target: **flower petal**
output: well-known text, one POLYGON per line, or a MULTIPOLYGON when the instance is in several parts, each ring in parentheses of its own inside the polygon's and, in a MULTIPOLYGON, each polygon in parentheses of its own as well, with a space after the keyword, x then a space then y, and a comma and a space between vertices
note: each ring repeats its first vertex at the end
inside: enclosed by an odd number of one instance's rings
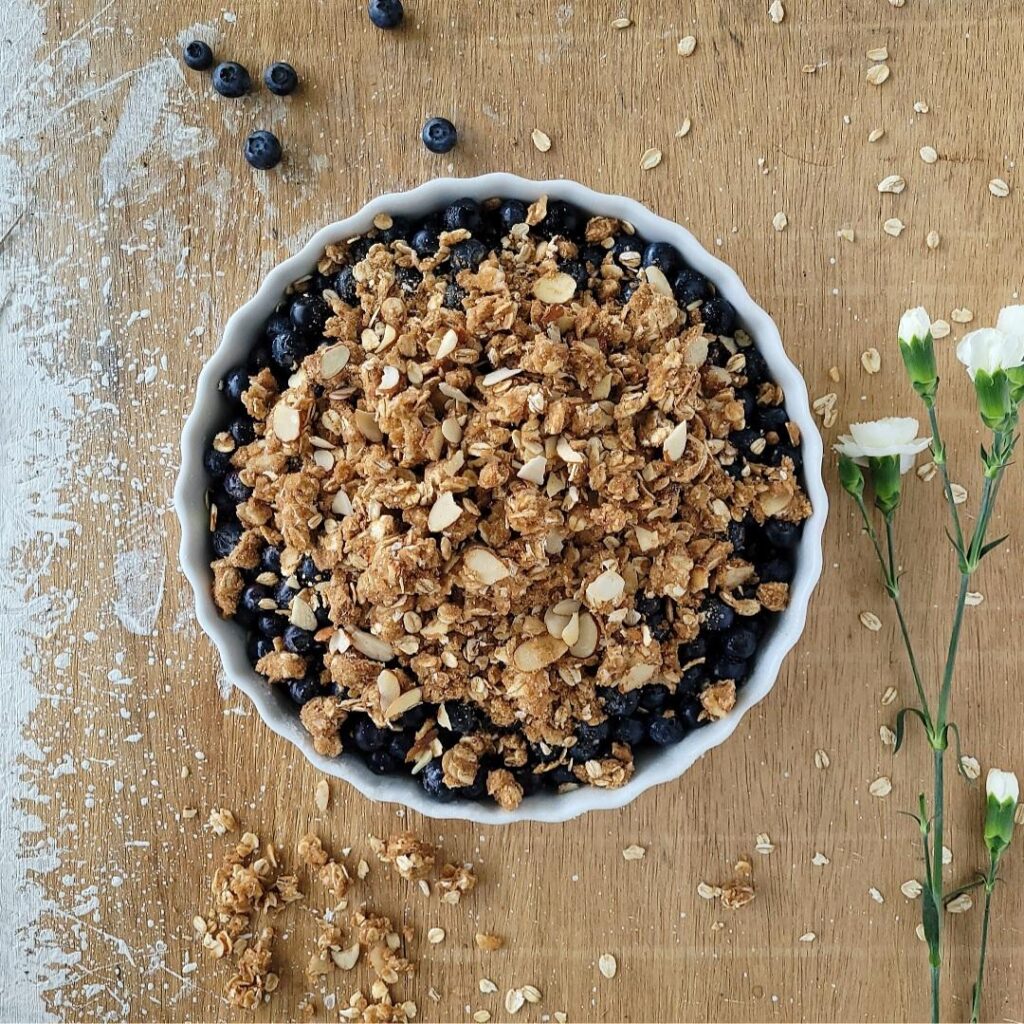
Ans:
MULTIPOLYGON (((850 431, 854 441, 866 449, 889 449, 896 445, 907 443, 915 438, 918 430, 918 421, 910 417, 887 417, 882 419, 860 423, 851 423, 850 431)), ((888 454, 888 450, 881 453, 888 454)))
POLYGON ((898 332, 898 338, 909 345, 914 339, 924 339, 931 330, 931 320, 926 310, 921 306, 906 310, 901 317, 898 332))
POLYGON ((997 329, 1011 336, 1024 337, 1024 305, 1010 305, 1000 310, 996 325, 997 329))

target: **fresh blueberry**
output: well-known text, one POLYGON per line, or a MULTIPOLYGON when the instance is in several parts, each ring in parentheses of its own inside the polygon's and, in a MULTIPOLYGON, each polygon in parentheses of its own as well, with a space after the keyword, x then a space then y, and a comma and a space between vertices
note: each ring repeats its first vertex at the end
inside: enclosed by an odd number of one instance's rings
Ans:
POLYGON ((669 244, 664 242, 651 242, 644 250, 642 256, 642 265, 645 267, 654 265, 659 268, 667 278, 671 279, 680 269, 682 260, 677 250, 669 244))
POLYGON ((423 703, 411 709, 393 722, 395 726, 403 730, 414 732, 429 718, 436 713, 430 704, 423 703))
POLYGON ((332 316, 332 311, 323 298, 318 295, 307 294, 297 296, 292 303, 289 315, 294 328, 306 335, 316 336, 321 335, 328 319, 332 316))
POLYGON ((422 282, 422 273, 413 267, 397 267, 395 270, 395 279, 401 291, 407 294, 412 294, 417 290, 422 282))
POLYGON ((649 629, 654 639, 661 642, 669 638, 672 632, 671 624, 667 618, 667 599, 660 597, 646 595, 642 592, 638 592, 635 601, 636 609, 649 629))
POLYGON ((798 524, 777 519, 769 519, 764 525, 764 535, 769 542, 778 548, 791 548, 798 542, 800 534, 800 528, 798 524))
POLYGON ((287 581, 282 579, 275 586, 273 590, 273 597, 279 609, 290 609, 292 602, 297 591, 290 586, 287 581))
POLYGON ((231 468, 225 476, 223 482, 223 487, 224 491, 230 499, 236 503, 246 502, 253 493, 253 489, 242 482, 237 470, 231 468))
POLYGON ((635 279, 628 279, 620 282, 619 295, 619 299, 624 305, 629 301, 638 286, 639 282, 635 279))
POLYGON ((610 726, 608 722, 603 722, 597 725, 590 725, 586 723, 581 723, 577 725, 575 733, 577 740, 576 744, 570 748, 570 753, 574 761, 578 763, 594 759, 604 752, 610 733, 610 726))
POLYGON ((350 306, 357 306, 358 300, 355 278, 351 267, 345 267, 338 272, 334 280, 334 289, 342 301, 350 306))
POLYGON ((723 632, 729 629, 733 624, 735 617, 733 609, 717 598, 712 597, 707 601, 704 611, 704 627, 711 632, 723 632))
POLYGON ((265 130, 257 130, 249 134, 243 145, 243 154, 245 159, 253 168, 261 170, 270 170, 280 163, 282 156, 282 148, 279 140, 272 132, 265 130))
POLYGON ((788 559, 780 557, 769 560, 758 568, 758 576, 761 582, 780 582, 787 583, 791 581, 794 575, 794 566, 788 559))
POLYGON ((550 788, 557 788, 563 785, 572 784, 578 784, 578 780, 569 764, 562 764, 543 774, 544 781, 550 788))
MULTIPOLYGON (((407 728, 403 731, 391 733, 388 743, 387 750, 400 764, 405 761, 405 758, 415 739, 415 735, 414 731, 407 728)), ((402 716, 403 724, 406 717, 407 716, 402 716)), ((420 707, 427 707, 427 705, 420 705, 420 707)))
POLYGON ((749 659, 754 653, 757 647, 757 636, 753 630, 739 627, 733 629, 725 638, 722 645, 724 652, 732 658, 743 660, 749 659))
POLYGON ((680 719, 673 715, 658 715, 651 718, 648 727, 648 734, 652 742, 660 746, 672 745, 682 741, 686 734, 686 727, 680 719))
POLYGON ((738 683, 745 679, 748 673, 747 664, 745 660, 722 656, 715 661, 712 667, 712 677, 719 680, 730 679, 738 683))
POLYGON ((708 651, 708 645, 707 640, 704 636, 700 635, 688 643, 681 645, 678 652, 678 658, 681 665, 685 665, 702 658, 706 658, 708 651))
POLYGON ((729 440, 732 445, 744 455, 749 458, 755 457, 752 447, 762 436, 759 431, 751 428, 745 428, 732 432, 729 436, 729 440))
POLYGON ((457 142, 457 130, 450 120, 442 117, 431 117, 424 123, 421 133, 422 142, 429 151, 436 154, 442 154, 447 153, 453 149, 457 142))
POLYGON ((727 537, 732 546, 734 553, 739 554, 743 553, 747 545, 747 527, 745 522, 731 521, 727 528, 727 537))
POLYGON ((209 476, 216 480, 221 480, 231 467, 232 452, 222 452, 210 446, 204 453, 203 460, 204 468, 209 476))
POLYGON ((406 218, 398 216, 392 216, 387 227, 375 228, 374 240, 387 245, 399 239, 406 240, 411 233, 411 222, 406 218))
POLYGON ((466 291, 454 282, 450 282, 447 286, 444 295, 443 304, 446 308, 453 309, 462 309, 462 303, 466 296, 466 291))
POLYGON ((607 251, 603 246, 596 244, 587 244, 580 248, 578 252, 578 256, 580 260, 589 265, 595 270, 602 265, 607 251))
POLYGON ((299 581, 305 586, 310 586, 320 579, 321 574, 314 561, 310 555, 304 555, 300 562, 296 574, 299 581))
POLYGON ((663 684, 650 684, 641 688, 640 706, 648 711, 655 712, 661 711, 667 705, 670 695, 668 688, 663 684))
POLYGON ((244 367, 239 366, 232 369, 226 374, 222 381, 222 391, 232 402, 241 403, 243 393, 249 388, 249 371, 244 367))
POLYGON ((306 344, 296 331, 290 330, 277 335, 273 340, 271 346, 271 354, 274 364, 284 370, 292 370, 296 365, 306 354, 306 344))
POLYGON ((540 777, 528 768, 524 768, 513 771, 513 774, 516 780, 522 788, 524 797, 530 796, 537 791, 540 785, 541 781, 540 777))
POLYGON ((401 0, 369 0, 367 10, 370 21, 378 28, 387 30, 395 28, 403 21, 404 9, 401 0))
POLYGON ((580 260, 570 260, 561 263, 559 269, 573 278, 577 287, 577 291, 582 292, 588 287, 590 276, 589 272, 585 263, 580 260))
POLYGON ((251 374, 255 374, 264 368, 270 366, 272 362, 270 347, 268 344, 259 344, 254 347, 250 353, 247 363, 247 368, 251 374))
POLYGON ((262 614, 263 610, 261 603, 271 597, 269 590, 263 584, 248 584, 242 591, 239 600, 239 607, 248 614, 255 616, 262 614))
POLYGON ((318 679, 309 677, 305 678, 291 681, 288 686, 289 696, 294 703, 301 707, 320 694, 320 684, 318 679))
POLYGON ((732 355, 729 349, 718 340, 712 340, 708 346, 707 360, 711 365, 724 366, 728 362, 732 355))
POLYGON ((678 716, 688 729, 693 729, 701 727, 708 723, 708 719, 702 716, 704 707, 697 696, 688 695, 679 702, 677 712, 678 716))
POLYGON ((437 232, 427 226, 423 226, 414 233, 411 239, 411 246, 419 257, 426 258, 434 255, 437 251, 439 244, 437 232))
POLYGON ((751 426, 757 416, 757 410, 756 397, 752 390, 748 388, 741 388, 736 390, 735 397, 743 406, 745 424, 751 426))
POLYGON ((366 763, 372 772, 378 775, 387 775, 396 772, 400 766, 401 760, 393 755, 388 749, 371 752, 366 759, 366 763))
POLYGON ((625 743, 632 747, 641 744, 646 737, 646 718, 630 717, 615 719, 612 724, 611 737, 616 742, 625 743))
POLYGON ((280 574, 281 570, 281 553, 280 549, 269 544, 262 550, 260 558, 260 566, 262 571, 280 574))
POLYGON ((569 238, 576 238, 584 225, 584 218, 580 210, 570 203, 560 200, 555 200, 548 203, 547 214, 536 230, 543 236, 549 238, 559 235, 569 238))
POLYGON ((314 609, 314 615, 319 628, 323 628, 331 624, 330 613, 328 605, 321 600, 314 609))
POLYGON ((677 685, 676 695, 688 693, 698 693, 703 687, 707 681, 707 672, 704 663, 694 665, 684 671, 677 685))
POLYGON ((640 705, 640 691, 636 689, 623 693, 614 687, 603 687, 598 689, 597 693, 602 702, 605 712, 611 716, 627 717, 633 715, 640 705))
POLYGON ((476 708, 470 703, 458 701, 445 702, 445 708, 452 732, 462 735, 470 734, 478 730, 480 726, 480 719, 476 708))
POLYGON ((487 246, 475 238, 470 238, 454 245, 451 250, 450 257, 450 262, 453 272, 464 270, 475 270, 488 254, 487 246))
POLYGON ((246 415, 238 417, 231 422, 228 427, 228 431, 238 446, 242 447, 252 443, 256 439, 255 427, 252 419, 246 415))
POLYGON ((237 62, 222 62, 215 67, 212 73, 212 84, 216 92, 227 98, 237 99, 247 94, 251 88, 251 78, 246 68, 237 62))
MULTIPOLYGON (((614 238, 612 246, 610 250, 614 260, 621 263, 621 258, 628 253, 633 254, 642 259, 642 252, 645 247, 644 240, 637 235, 627 235, 623 234, 614 238)), ((632 263, 635 269, 636 264, 632 263)))
POLYGON ((527 206, 524 202, 514 199, 508 199, 503 201, 498 211, 499 220, 503 229, 507 232, 517 224, 524 223, 527 215, 527 206))
POLYGON ((263 79, 266 86, 274 95, 285 96, 291 94, 298 87, 299 81, 296 71, 289 63, 280 61, 274 63, 265 70, 263 79))
POLYGON ((257 617, 257 627, 262 635, 268 638, 272 638, 282 635, 287 625, 287 619, 283 616, 269 612, 265 612, 257 617))
POLYGON ((474 234, 480 229, 482 222, 479 204, 471 198, 463 198, 454 201, 445 208, 442 215, 443 223, 445 230, 450 231, 464 229, 474 234))
POLYGON ((691 270, 683 270, 678 274, 673 282, 673 293, 678 303, 686 308, 695 302, 702 302, 711 297, 711 291, 708 281, 703 275, 691 270))
POLYGON ((789 458, 792 462, 795 470, 798 472, 802 469, 803 463, 803 457, 799 448, 788 444, 779 444, 770 449, 770 455, 769 462, 776 466, 781 465, 784 458, 789 458))
POLYGON ((192 40, 183 49, 183 60, 190 69, 199 71, 206 70, 212 66, 214 57, 213 52, 208 44, 200 40, 192 40))
POLYGON ((456 799, 456 794, 444 783, 444 770, 440 759, 434 759, 427 764, 420 774, 421 785, 426 793, 440 802, 447 803, 456 799))
POLYGON ((212 544, 215 554, 220 558, 228 557, 240 541, 243 531, 241 524, 236 521, 231 521, 218 526, 212 535, 212 544))
POLYGON ((353 742, 357 748, 365 753, 370 753, 384 748, 389 740, 389 731, 376 726, 374 722, 366 715, 361 715, 356 720, 351 733, 353 742))
POLYGON ((248 637, 246 647, 248 658, 253 665, 266 655, 274 651, 274 646, 272 641, 269 637, 252 634, 248 637))
POLYGON ((755 417, 761 429, 767 431, 772 430, 785 437, 785 429, 789 418, 784 406, 767 406, 765 407, 757 407, 755 411, 755 417))
POLYGON ((744 351, 746 364, 744 370, 749 386, 756 386, 769 379, 769 372, 767 364, 762 354, 754 348, 749 347, 744 351))
POLYGON ((316 645, 313 633, 295 625, 290 625, 284 630, 283 639, 285 649, 295 654, 306 654, 311 652, 316 645))

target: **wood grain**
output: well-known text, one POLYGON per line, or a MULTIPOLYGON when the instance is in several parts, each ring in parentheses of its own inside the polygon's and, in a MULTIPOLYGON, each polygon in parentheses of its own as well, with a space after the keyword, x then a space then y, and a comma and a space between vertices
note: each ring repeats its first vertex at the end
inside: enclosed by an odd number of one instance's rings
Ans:
MULTIPOLYGON (((218 694, 218 658, 191 618, 189 592, 176 566, 177 529, 169 510, 178 436, 197 374, 229 313, 252 294, 265 272, 321 224, 345 215, 379 192, 406 188, 437 174, 510 170, 529 177, 569 176, 602 191, 629 194, 684 225, 737 271, 757 300, 771 311, 813 397, 835 389, 842 420, 916 410, 895 356, 894 325, 905 306, 924 303, 936 318, 968 305, 984 324, 1021 289, 1020 7, 1006 0, 953 4, 786 0, 786 21, 773 26, 763 4, 407 0, 408 24, 394 35, 373 30, 356 0, 238 0, 226 22, 221 2, 64 2, 47 5, 47 49, 88 38, 92 55, 77 68, 61 63, 51 109, 73 104, 40 131, 36 153, 16 148, 28 209, 2 254, 9 271, 37 261, 75 298, 58 339, 66 376, 93 382, 70 441, 67 504, 80 528, 49 557, 46 579, 78 602, 57 635, 38 640, 37 685, 46 695, 26 729, 42 753, 19 768, 37 790, 41 832, 22 837, 22 850, 52 842, 63 867, 43 872, 52 945, 76 956, 45 998, 60 1019, 245 1020, 221 999, 227 968, 202 959, 189 922, 204 905, 211 863, 226 843, 201 829, 210 807, 230 806, 247 828, 287 846, 313 824, 333 848, 408 824, 479 867, 482 886, 458 908, 437 906, 377 872, 382 910, 449 932, 408 987, 424 1020, 463 1020, 480 1007, 501 1019, 503 990, 530 982, 545 996, 522 1020, 564 1009, 572 1020, 918 1020, 927 1014, 925 952, 914 933, 920 910, 898 888, 921 869, 913 824, 901 816, 925 784, 926 746, 917 734, 895 761, 877 736, 897 708, 879 705, 887 685, 912 698, 895 628, 849 504, 836 497, 826 539, 826 570, 801 643, 785 662, 777 686, 723 748, 627 808, 554 827, 489 828, 421 820, 335 784, 326 815, 312 805, 317 774, 263 727, 243 698, 218 694), (176 35, 196 21, 218 26, 221 52, 259 70, 276 57, 291 60, 304 80, 296 98, 272 104, 265 94, 233 105, 210 94, 206 78, 186 71, 157 98, 202 151, 181 161, 157 144, 135 155, 116 193, 103 198, 103 161, 139 70, 177 49, 176 35), (152 635, 132 635, 111 614, 118 551, 147 550, 139 569, 167 560, 162 602, 152 635), (697 883, 723 881, 737 857, 752 856, 757 900, 736 912, 697 897, 697 883), (271 122, 289 154, 281 173, 253 175, 240 157, 244 133, 271 122), (450 159, 427 155, 417 139, 425 115, 449 115, 461 137, 450 159), (881 88, 866 83, 867 49, 887 43, 892 76, 881 88), (485 957, 472 944, 477 929, 505 934, 508 948, 485 957), (895 171, 910 183, 901 196, 879 195, 875 183, 895 171), (858 360, 870 344, 882 351, 882 373, 869 378, 858 360), (882 773, 894 779, 888 799, 871 798, 867 785, 882 773), (615 980, 600 977, 596 958, 609 951, 619 959, 615 980), (650 145, 664 149, 662 165, 644 173, 639 156, 650 145), (1014 187, 1008 199, 992 198, 986 182, 1001 175, 1014 187), (862 629, 856 614, 869 608, 883 619, 880 634, 862 629), (551 152, 539 154, 529 140, 535 126, 552 136, 551 152), (692 32, 699 42, 691 58, 676 54, 676 40, 692 32), (625 863, 619 851, 634 842, 648 848, 643 861, 625 863), (899 239, 880 230, 890 215, 907 223, 899 239), (753 855, 756 834, 769 833, 775 852, 753 855), (498 995, 480 996, 478 978, 495 979, 498 995), (917 156, 924 144, 941 154, 931 167, 917 156), (618 32, 609 23, 625 11, 635 24, 618 32), (167 357, 152 385, 137 377, 167 357), (830 768, 814 768, 815 748, 828 751, 830 768), (930 228, 942 233, 936 252, 923 243, 930 228), (694 122, 688 138, 673 137, 685 116, 694 122), (787 212, 787 230, 771 229, 776 211, 787 212), (853 244, 835 237, 840 226, 855 228, 853 244), (52 770, 70 756, 75 775, 52 770), (201 966, 183 977, 186 955, 201 966)), ((1021 473, 1011 472, 996 524, 1012 538, 978 579, 986 601, 969 611, 954 710, 966 746, 983 764, 1024 769, 1018 665, 1021 473)), ((909 479, 899 530, 907 602, 928 671, 934 674, 948 629, 953 579, 938 484, 909 479)), ((1024 1016, 1024 874, 1018 848, 1007 859, 995 917, 985 1016, 996 1021, 1024 1016)), ((976 499, 978 426, 949 342, 942 342, 943 416, 955 475, 976 499)), ((950 783, 950 880, 966 880, 980 864, 980 789, 950 783)), ((966 1018, 980 919, 979 909, 948 920, 947 1017, 966 1018)), ((307 909, 287 915, 282 988, 257 1020, 294 1018, 315 923, 307 909)))

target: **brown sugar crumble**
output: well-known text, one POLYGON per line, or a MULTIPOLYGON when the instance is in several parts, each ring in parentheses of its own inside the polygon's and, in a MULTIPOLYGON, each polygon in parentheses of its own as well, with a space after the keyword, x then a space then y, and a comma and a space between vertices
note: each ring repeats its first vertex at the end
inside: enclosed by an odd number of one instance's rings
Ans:
POLYGON ((508 222, 500 199, 476 207, 470 200, 451 204, 425 245, 410 227, 380 214, 368 235, 327 246, 314 274, 295 283, 269 323, 270 365, 244 371, 239 396, 250 426, 233 426, 213 439, 224 482, 211 493, 213 595, 221 613, 240 618, 250 629, 254 668, 301 705, 300 720, 322 756, 358 752, 375 771, 418 775, 430 796, 489 797, 509 811, 542 784, 553 788, 626 785, 641 745, 677 743, 689 730, 729 713, 761 634, 788 604, 793 547, 811 507, 799 481, 799 434, 761 355, 734 319, 734 310, 669 247, 647 244, 628 223, 602 215, 589 217, 545 196, 508 222), (464 218, 451 230, 450 209, 463 203, 464 218))

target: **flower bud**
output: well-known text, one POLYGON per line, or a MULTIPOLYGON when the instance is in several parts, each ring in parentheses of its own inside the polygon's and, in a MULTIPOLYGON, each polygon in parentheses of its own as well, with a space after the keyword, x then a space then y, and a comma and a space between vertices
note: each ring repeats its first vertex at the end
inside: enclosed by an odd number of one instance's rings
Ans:
POLYGON ((990 769, 986 781, 986 814, 984 828, 984 840, 993 857, 999 857, 1010 843, 1013 833, 1015 812, 1019 797, 1019 786, 1016 774, 998 769, 990 769))
POLYGON ((1012 399, 1010 384, 1006 371, 999 369, 992 373, 979 369, 975 372, 974 384, 980 415, 986 426, 993 430, 1011 430, 1015 421, 1015 404, 1012 399))
POLYGON ((875 495, 875 506, 887 516, 899 506, 901 496, 900 455, 888 455, 879 457, 869 457, 868 462, 875 495))
POLYGON ((938 376, 929 316, 922 306, 906 311, 901 318, 898 333, 899 348, 909 377, 915 390, 929 407, 933 402, 938 388, 938 376))
POLYGON ((846 456, 839 456, 839 475, 841 484, 846 491, 856 499, 862 499, 864 490, 864 477, 861 468, 850 458, 846 456))

